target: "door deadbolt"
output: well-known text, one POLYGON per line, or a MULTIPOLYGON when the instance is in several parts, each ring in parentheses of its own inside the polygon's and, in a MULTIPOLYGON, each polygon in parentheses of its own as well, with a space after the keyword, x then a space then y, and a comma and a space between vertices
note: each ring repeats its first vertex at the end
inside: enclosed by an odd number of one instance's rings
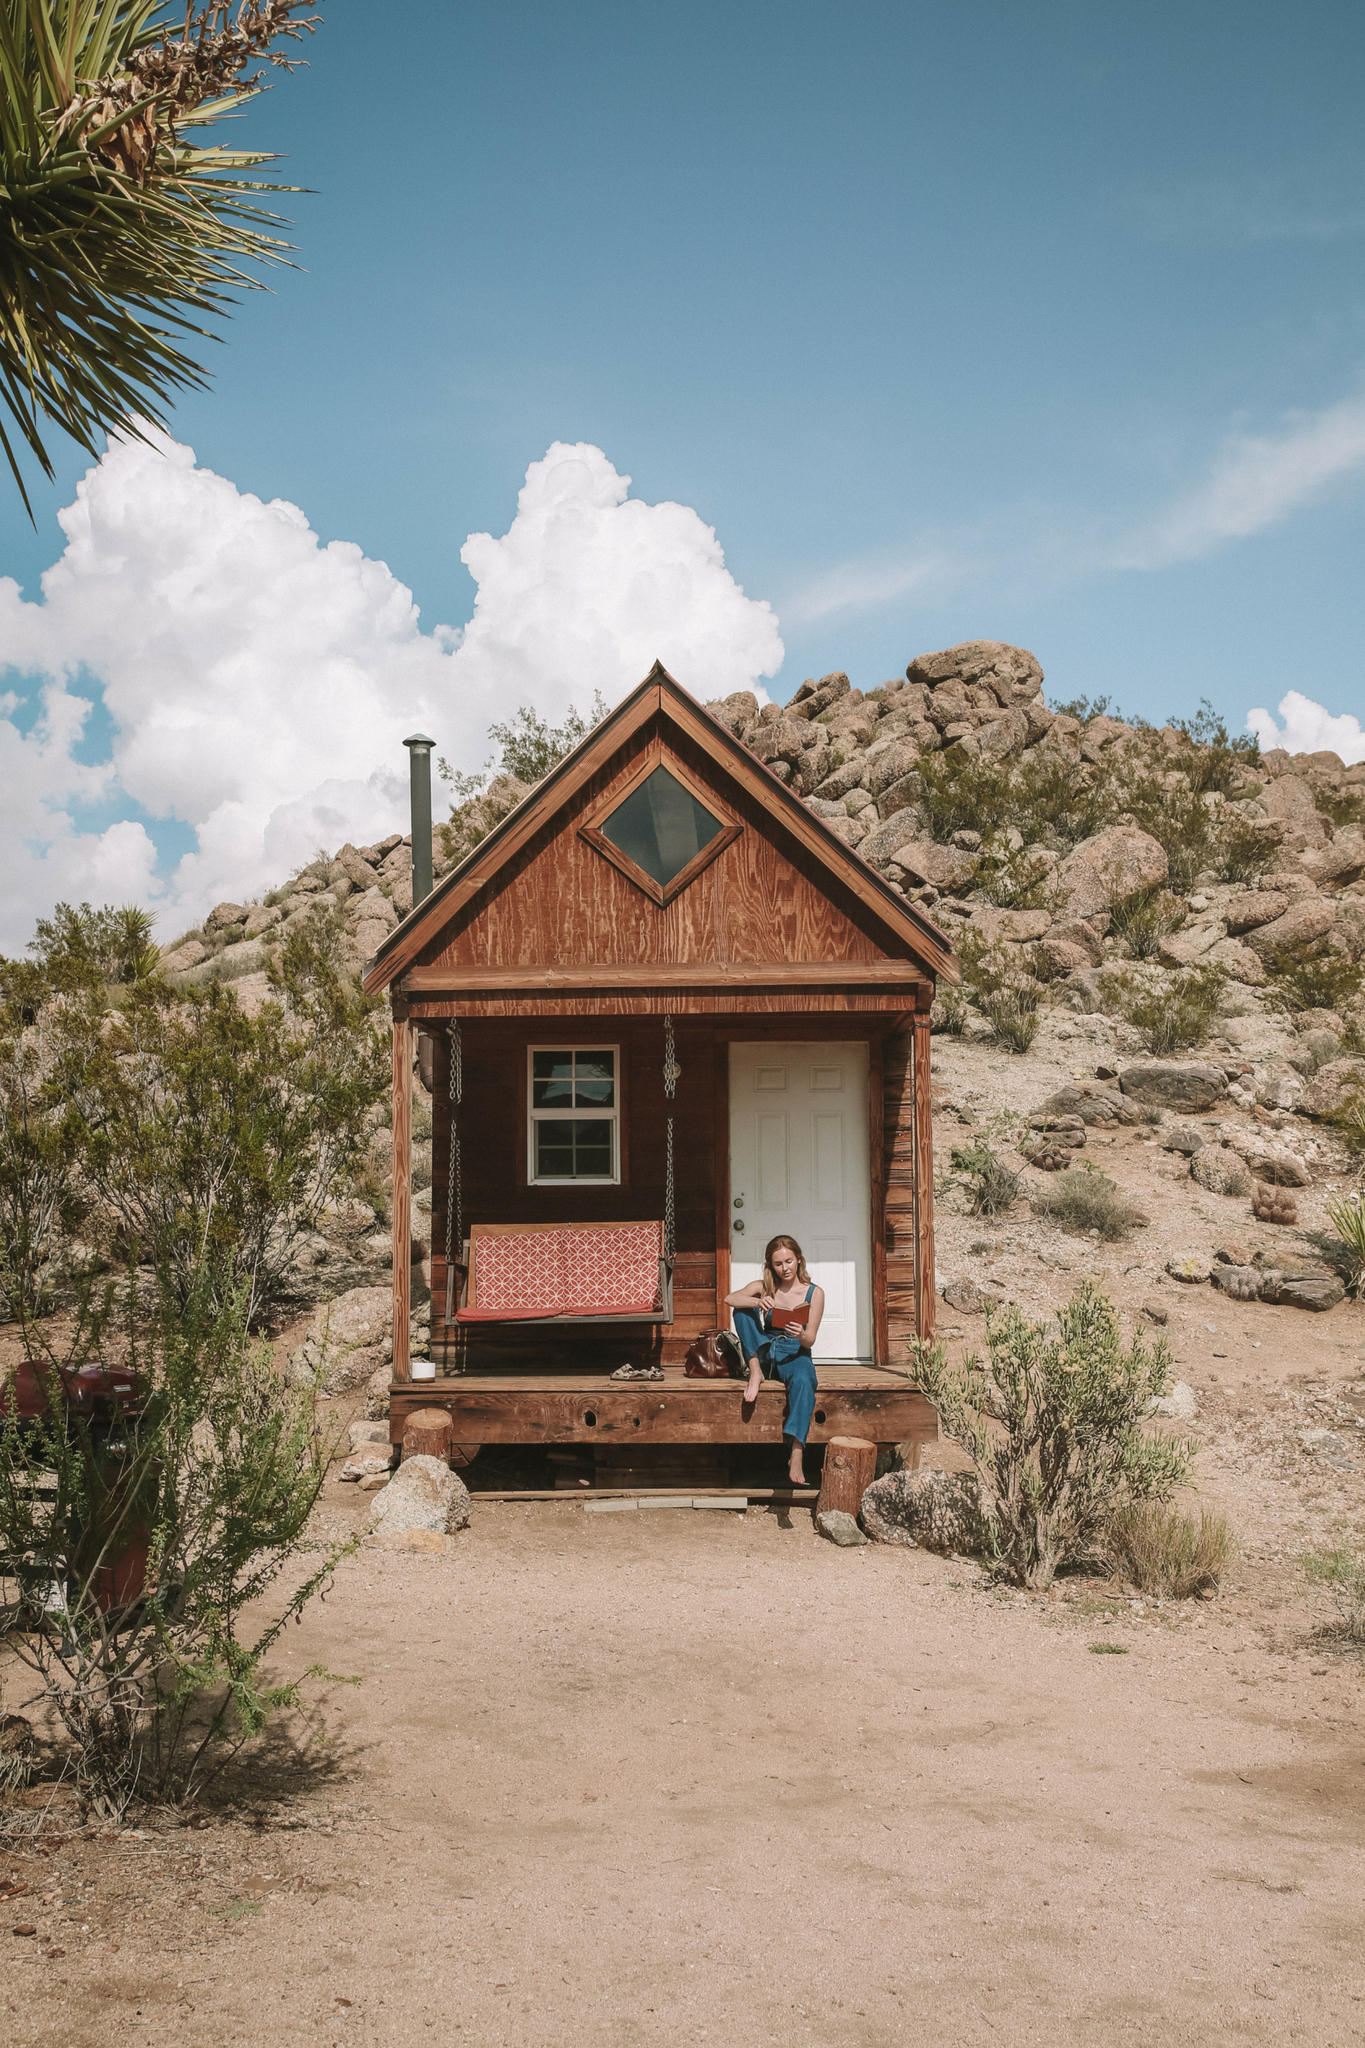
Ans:
POLYGON ((733 1205, 736 1209, 742 1209, 744 1206, 744 1198, 742 1195, 735 1198, 733 1205))

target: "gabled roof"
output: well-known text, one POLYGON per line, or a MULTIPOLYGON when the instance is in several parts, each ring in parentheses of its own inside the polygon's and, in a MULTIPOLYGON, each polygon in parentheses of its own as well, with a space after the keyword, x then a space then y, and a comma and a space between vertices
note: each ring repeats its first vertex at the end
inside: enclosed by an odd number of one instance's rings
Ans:
POLYGON ((722 763, 728 776, 763 807, 777 823, 883 926, 889 949, 908 949, 928 972, 957 982, 960 966, 943 934, 837 835, 656 661, 648 676, 488 833, 390 933, 366 967, 363 985, 372 993, 391 986, 460 910, 561 811, 628 740, 657 715, 722 763))

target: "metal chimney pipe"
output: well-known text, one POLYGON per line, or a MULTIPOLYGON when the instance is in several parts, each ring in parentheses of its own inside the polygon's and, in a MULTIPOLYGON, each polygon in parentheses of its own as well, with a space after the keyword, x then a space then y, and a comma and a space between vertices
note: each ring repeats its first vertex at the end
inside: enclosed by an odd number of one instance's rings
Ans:
POLYGON ((403 743, 410 750, 410 785, 412 894, 414 906, 424 900, 433 889, 433 864, 431 786, 431 751, 435 741, 421 733, 407 737, 403 743))

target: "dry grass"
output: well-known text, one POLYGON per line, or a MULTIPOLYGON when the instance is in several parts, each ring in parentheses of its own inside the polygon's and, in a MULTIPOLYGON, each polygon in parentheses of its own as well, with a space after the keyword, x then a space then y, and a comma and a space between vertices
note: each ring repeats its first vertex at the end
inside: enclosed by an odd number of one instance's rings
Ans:
POLYGON ((1103 1241, 1114 1242, 1125 1238, 1146 1219, 1122 1194, 1114 1182, 1098 1170, 1083 1165, 1063 1172, 1052 1186, 1040 1189, 1031 1199, 1034 1212, 1059 1224, 1063 1229, 1080 1234, 1097 1233, 1103 1241))
POLYGON ((1365 1648, 1365 1553, 1345 1548, 1334 1551, 1308 1554, 1303 1561, 1310 1576, 1330 1586, 1338 1617, 1317 1631, 1321 1639, 1349 1648, 1365 1648))
POLYGON ((1201 1509, 1197 1517, 1173 1506, 1150 1501, 1130 1504, 1118 1510, 1108 1526, 1107 1547, 1118 1572, 1141 1591, 1152 1595, 1183 1599, 1217 1587, 1233 1550, 1232 1533, 1224 1517, 1201 1509))

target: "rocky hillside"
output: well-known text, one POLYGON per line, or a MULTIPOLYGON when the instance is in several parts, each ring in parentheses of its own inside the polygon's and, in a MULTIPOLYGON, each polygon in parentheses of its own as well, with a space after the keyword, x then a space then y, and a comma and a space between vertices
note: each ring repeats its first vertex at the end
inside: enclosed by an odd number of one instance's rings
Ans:
MULTIPOLYGON (((987 1065, 1038 1046, 1010 1084, 975 1090, 977 1120, 996 1112, 1030 1126, 1013 1158, 1033 1183, 1071 1162, 1091 1124, 1136 1116, 1120 1085, 1124 1064, 1163 1055, 1202 1062, 1227 1129, 1198 1128, 1170 1156, 1192 1187, 1229 1194, 1266 1230, 1293 1229, 1296 1187, 1348 1185, 1353 1168, 1333 1123, 1365 1081, 1365 763, 1347 768, 1335 754, 1259 754, 1206 717, 1158 730, 1047 707, 1040 664, 1025 649, 976 641, 910 661, 905 676, 864 694, 842 672, 804 683, 784 708, 739 692, 709 709, 848 843, 946 931, 964 963, 964 990, 943 990, 934 1023, 954 1044, 950 1069, 978 1047, 987 1065), (1069 1075, 1074 1101, 1057 1084, 1073 1037, 1102 1057, 1069 1075)), ((230 978, 248 1006, 266 998, 269 955, 295 921, 336 909, 356 970, 411 905, 410 844, 393 837, 316 860, 258 904, 224 903, 163 953, 163 969, 188 981, 230 978)), ((527 791, 503 775, 438 831, 436 874, 447 872, 527 791)), ((387 1263, 391 1247, 382 1230, 344 1244, 317 1243, 319 1291, 333 1292, 387 1263)), ((430 1164, 419 1115, 417 1183, 429 1186, 430 1164)), ((1307 1247, 1286 1240, 1274 1257, 1303 1265, 1307 1247)), ((376 1130, 374 1167, 382 1179, 387 1132, 376 1130)), ((419 1198, 415 1229, 429 1219, 429 1192, 419 1198)))

